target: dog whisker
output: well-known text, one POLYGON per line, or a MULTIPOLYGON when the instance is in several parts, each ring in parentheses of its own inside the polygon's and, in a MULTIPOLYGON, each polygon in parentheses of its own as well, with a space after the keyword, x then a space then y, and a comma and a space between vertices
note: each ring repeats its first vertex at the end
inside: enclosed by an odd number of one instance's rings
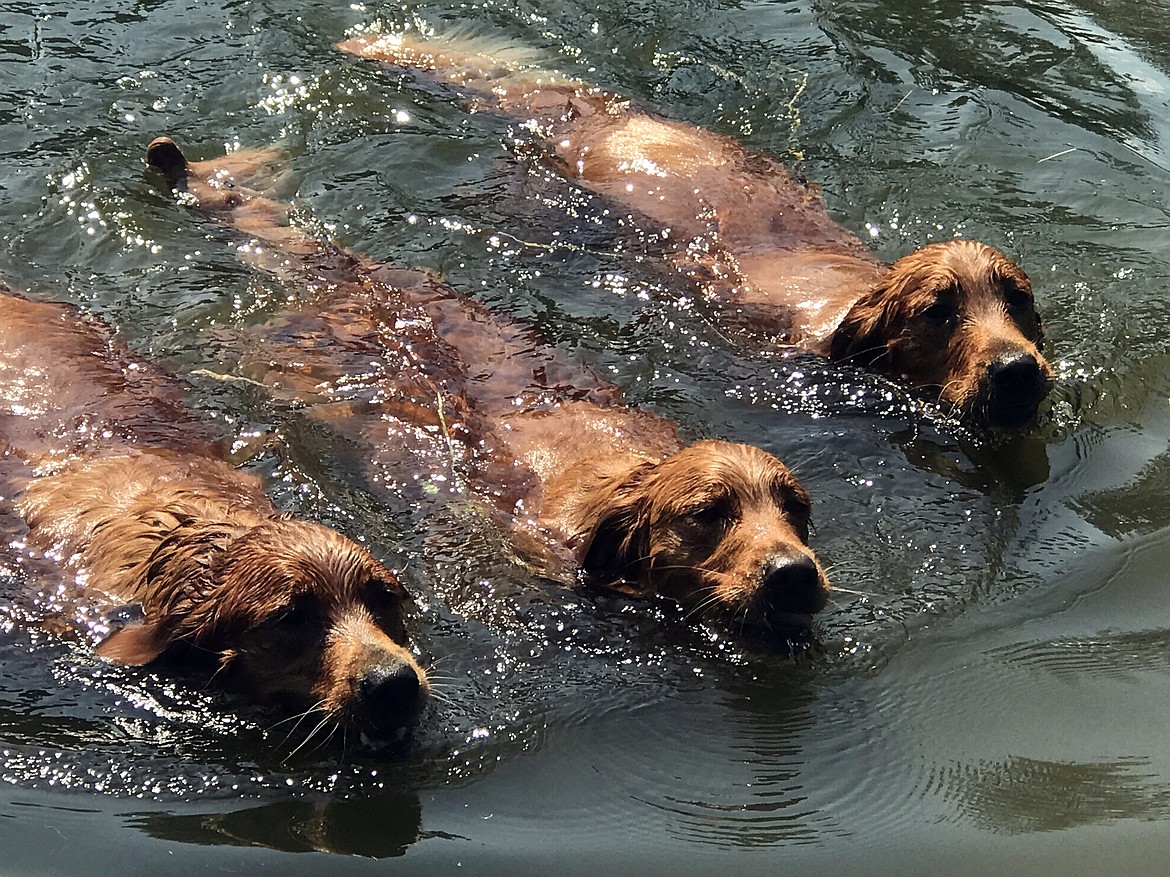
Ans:
POLYGON ((317 749, 331 738, 339 726, 333 719, 331 715, 326 714, 308 734, 284 759, 285 763, 294 757, 324 728, 332 722, 334 726, 332 730, 321 743, 307 754, 309 754, 317 749))
POLYGON ((439 703, 452 707, 456 706, 456 701, 451 697, 443 693, 437 692, 432 688, 431 695, 431 699, 439 703))
POLYGON ((285 718, 274 723, 266 729, 268 732, 272 732, 283 725, 293 722, 293 726, 282 742, 286 742, 288 738, 296 729, 304 718, 313 713, 322 711, 325 704, 325 700, 320 700, 300 713, 285 718))
POLYGON ((306 716, 324 706, 325 700, 319 700, 302 712, 286 717, 271 724, 267 729, 270 732, 281 726, 290 722, 298 722, 306 716))
POLYGON ((656 564, 655 569, 660 572, 673 571, 685 571, 698 573, 702 576, 720 578, 725 577, 725 573, 698 565, 688 564, 656 564))
POLYGON ((695 604, 693 608, 684 615, 684 621, 691 619, 694 616, 700 614, 712 606, 716 605, 721 602, 723 598, 721 594, 717 592, 712 587, 712 592, 706 597, 695 604))
POLYGON ((963 378, 955 378, 940 387, 935 401, 940 404, 943 404, 945 395, 950 388, 954 386, 959 386, 963 383, 963 378))
POLYGON ((889 351, 885 344, 881 343, 852 353, 839 359, 838 361, 847 364, 853 364, 854 360, 862 359, 867 363, 871 364, 889 355, 889 351), (865 359, 866 356, 877 350, 883 351, 879 355, 870 359, 865 359))
MULTIPOLYGON (((342 725, 334 725, 332 729, 318 741, 316 745, 304 753, 307 756, 319 751, 328 745, 341 729, 342 725)), ((343 757, 344 753, 344 733, 343 735, 343 757)))
POLYGON ((324 701, 320 701, 319 704, 301 714, 297 719, 295 723, 278 745, 277 748, 284 746, 292 737, 300 726, 301 722, 308 716, 313 713, 321 713, 325 718, 321 721, 327 721, 331 713, 327 710, 323 709, 324 701))
POLYGON ((432 658, 426 669, 429 673, 437 669, 442 664, 453 659, 454 655, 450 654, 432 658))
POLYGON ((858 590, 840 586, 834 584, 833 591, 834 592, 846 593, 873 599, 880 599, 881 595, 875 593, 858 590))
POLYGON ((786 455, 786 464, 794 471, 808 467, 814 461, 819 459, 829 452, 829 448, 825 447, 806 456, 794 460, 786 455))
POLYGON ((826 573, 849 573, 864 570, 868 568, 866 565, 858 562, 842 560, 838 560, 824 565, 823 568, 826 573))

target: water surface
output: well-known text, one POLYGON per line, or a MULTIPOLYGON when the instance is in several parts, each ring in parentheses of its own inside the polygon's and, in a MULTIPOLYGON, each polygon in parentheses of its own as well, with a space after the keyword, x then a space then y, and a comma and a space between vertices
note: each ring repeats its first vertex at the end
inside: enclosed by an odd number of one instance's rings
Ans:
MULTIPOLYGON (((1167 592, 1170 450, 1170 4, 1156 2, 910 3, 901 0, 565 3, 122 2, 6 2, 0 9, 0 276, 34 294, 77 303, 115 325, 132 345, 182 374, 232 371, 239 330, 279 310, 285 291, 235 257, 233 242, 212 224, 180 208, 141 167, 144 144, 168 132, 205 158, 232 144, 282 143, 290 158, 283 186, 309 223, 373 258, 434 270, 500 312, 522 318, 693 435, 757 443, 790 463, 816 498, 814 545, 841 589, 818 623, 822 649, 796 660, 754 654, 662 607, 648 614, 611 601, 535 589, 482 516, 458 504, 438 514, 373 498, 338 444, 288 405, 247 388, 194 376, 194 404, 258 446, 249 465, 269 477, 277 505, 363 537, 421 594, 418 628, 444 693, 404 759, 304 747, 267 717, 177 681, 106 666, 83 650, 4 623, 0 633, 0 837, 7 873, 371 872, 392 867, 485 873, 777 873, 1164 873, 1170 815, 1170 596, 1167 592), (789 160, 822 186, 833 214, 890 260, 935 238, 979 237, 1015 257, 1034 279, 1059 383, 1037 426, 1019 437, 988 437, 935 421, 889 384, 805 359, 777 360, 738 347, 709 326, 656 264, 642 231, 544 169, 525 133, 427 83, 339 56, 329 47, 353 28, 421 23, 534 48, 562 68, 632 96, 672 117, 715 128, 789 160)), ((6 593, 25 584, 0 570, 6 593)))

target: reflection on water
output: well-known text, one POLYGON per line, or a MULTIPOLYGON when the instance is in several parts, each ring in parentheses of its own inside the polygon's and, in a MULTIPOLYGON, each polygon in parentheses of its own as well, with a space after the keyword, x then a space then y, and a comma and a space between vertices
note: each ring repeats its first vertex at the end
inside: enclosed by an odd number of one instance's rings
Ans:
POLYGON ((955 768, 952 776, 940 780, 940 784, 957 787, 960 810, 988 829, 1008 833, 1055 831, 1119 820, 1134 819, 1163 821, 1170 817, 1170 783, 1149 783, 1158 773, 1149 773, 1148 763, 1143 759, 1107 763, 1067 764, 1014 757, 1002 763, 955 768))
POLYGON ((1028 643, 1006 648, 996 654, 1006 660, 1035 666, 1039 670, 1065 677, 1078 677, 1084 675, 1129 678, 1148 672, 1164 671, 1170 663, 1170 630, 1146 630, 1123 633, 1102 633, 1086 637, 1067 637, 1039 643, 1028 643))
MULTIPOLYGON (((232 371, 243 333, 281 309, 287 289, 238 259, 237 243, 176 205, 140 171, 143 144, 162 131, 195 145, 196 158, 283 139, 291 164, 282 191, 299 199, 303 221, 369 257, 435 270, 489 306, 524 320, 688 433, 754 442, 789 462, 814 495, 814 544, 840 589, 819 624, 822 648, 791 661, 755 654, 665 607, 640 607, 544 587, 510 557, 504 535, 463 508, 389 504, 365 490, 349 449, 290 404, 249 386, 194 376, 196 404, 252 446, 278 506, 365 538, 420 595, 420 624, 440 694, 409 752, 387 761, 328 749, 289 757, 288 730, 221 697, 96 662, 87 652, 0 617, 0 837, 14 873, 94 867, 90 845, 130 850, 157 874, 237 864, 246 845, 254 862, 299 871, 317 850, 332 870, 364 873, 363 858, 403 855, 417 867, 583 872, 637 866, 649 872, 819 870, 937 872, 1159 873, 1163 866, 1170 767, 1165 755, 1167 614, 1164 537, 1170 308, 1167 11, 1162 3, 909 4, 890 0, 569 5, 558 0, 390 6, 262 3, 7 3, 0 13, 0 276, 39 294, 79 302, 179 373, 232 371), (419 82, 343 61, 329 46, 355 26, 398 26, 418 18, 537 49, 564 67, 687 121, 711 126, 794 161, 823 188, 835 216, 889 260, 937 236, 984 238, 1020 261, 1034 281, 1059 385, 1037 428, 1015 438, 973 434, 913 409, 894 385, 811 361, 756 359, 729 343, 658 269, 654 239, 546 170, 510 125, 419 82)), ((23 576, 0 572, 0 592, 14 592, 23 576)))
POLYGON ((1087 519, 1103 531, 1117 537, 1151 532, 1170 526, 1170 453, 1164 453, 1149 461, 1133 482, 1122 487, 1097 492, 1080 499, 1078 505, 1083 509, 1087 519))
POLYGON ((379 858, 398 857, 421 836, 421 808, 417 797, 389 791, 372 797, 348 801, 299 800, 275 802, 261 806, 208 814, 150 814, 128 820, 128 824, 158 838, 187 844, 256 846, 289 852, 319 852, 379 858))

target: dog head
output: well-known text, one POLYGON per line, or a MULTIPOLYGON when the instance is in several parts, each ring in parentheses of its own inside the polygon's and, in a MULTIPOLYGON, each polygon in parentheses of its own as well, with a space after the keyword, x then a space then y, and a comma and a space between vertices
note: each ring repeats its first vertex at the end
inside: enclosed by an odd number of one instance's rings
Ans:
POLYGON ((119 662, 139 665, 184 648, 216 656, 224 684, 257 699, 314 711, 335 724, 383 741, 397 736, 416 719, 430 690, 426 677, 409 650, 402 612, 408 597, 394 575, 357 544, 327 527, 292 519, 264 519, 249 528, 198 521, 184 523, 168 533, 138 571, 134 591, 141 595, 145 622, 118 630, 99 646, 99 653, 119 662))
POLYGON ((1038 349, 1044 333, 1034 302, 1030 281, 1021 269, 994 248, 976 242, 952 241, 932 244, 897 261, 876 286, 854 305, 833 335, 830 356, 835 360, 869 366, 897 376, 915 386, 938 391, 939 399, 967 415, 994 426, 1015 427, 1029 422, 1052 385, 1052 370, 1038 349))
POLYGON ((776 633, 791 629, 806 630, 827 601, 828 581, 807 544, 810 524, 810 498, 791 472, 772 455, 750 446, 719 441, 695 443, 661 462, 646 462, 594 490, 584 517, 588 528, 581 543, 585 572, 609 583, 623 582, 621 589, 641 595, 659 594, 708 616, 722 617, 732 624, 776 633))

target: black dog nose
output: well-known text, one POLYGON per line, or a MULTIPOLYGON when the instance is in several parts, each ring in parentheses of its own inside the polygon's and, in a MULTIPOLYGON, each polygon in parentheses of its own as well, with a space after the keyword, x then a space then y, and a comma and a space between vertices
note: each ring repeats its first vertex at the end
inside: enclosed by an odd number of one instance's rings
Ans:
POLYGON ((1041 389, 1044 383, 1041 367, 1035 356, 1026 352, 1018 352, 998 358, 988 365, 987 372, 994 394, 1015 398, 1022 397, 1026 398, 1041 389))
POLYGON ((813 614, 823 609, 827 601, 824 582, 813 559, 803 554, 789 555, 774 555, 765 562, 762 573, 761 590, 766 605, 771 612, 813 614))
POLYGON ((1035 416, 1037 408, 1049 389, 1049 379, 1036 357, 1029 352, 1016 352, 999 356, 987 366, 988 390, 986 401, 986 415, 990 424, 1007 428, 1022 426, 1035 416))
POLYGON ((367 669, 359 684, 360 698, 367 711, 372 717, 389 719, 409 712, 414 709, 419 697, 420 681, 415 669, 405 663, 387 666, 379 665, 367 669))

